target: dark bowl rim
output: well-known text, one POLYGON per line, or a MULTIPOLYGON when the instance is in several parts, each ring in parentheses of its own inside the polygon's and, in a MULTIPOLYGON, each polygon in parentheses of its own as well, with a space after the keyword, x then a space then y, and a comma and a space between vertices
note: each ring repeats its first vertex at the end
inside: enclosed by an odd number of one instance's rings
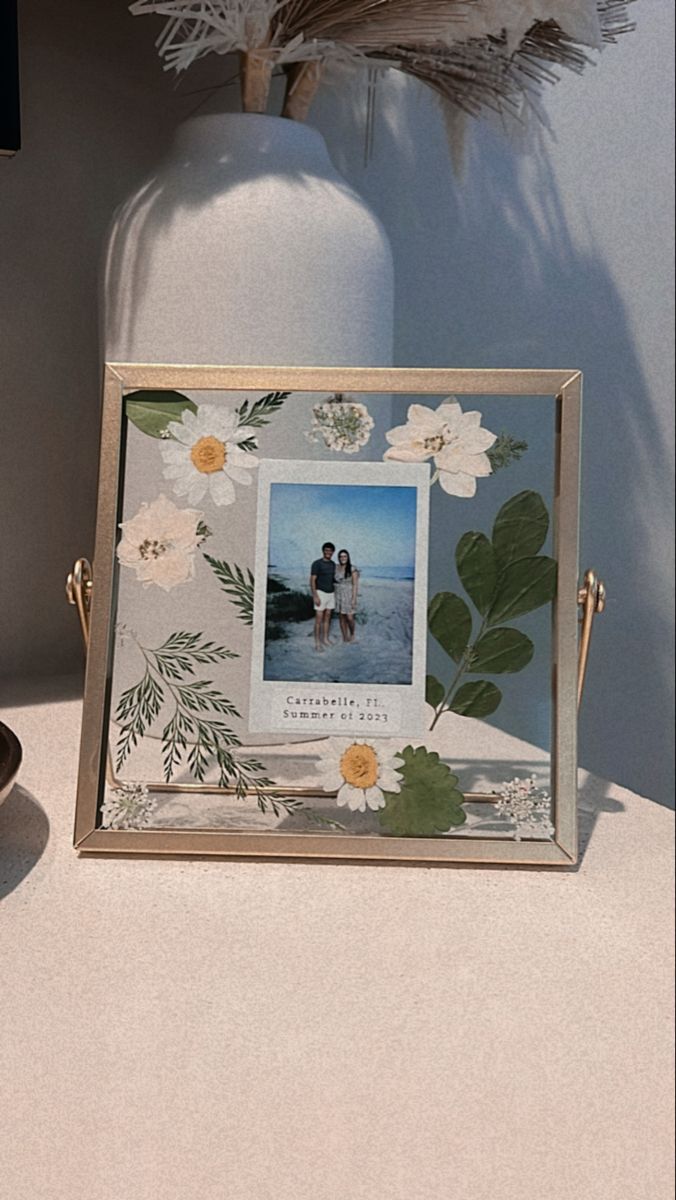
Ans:
POLYGON ((23 753, 21 744, 15 733, 0 720, 0 742, 4 743, 8 750, 6 761, 3 761, 4 756, 0 757, 0 796, 10 786, 17 776, 22 761, 23 753))

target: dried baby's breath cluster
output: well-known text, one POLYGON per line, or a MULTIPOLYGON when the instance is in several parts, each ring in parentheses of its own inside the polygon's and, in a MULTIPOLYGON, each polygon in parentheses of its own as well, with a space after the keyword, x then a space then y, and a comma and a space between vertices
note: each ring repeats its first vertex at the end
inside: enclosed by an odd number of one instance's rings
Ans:
POLYGON ((550 82, 555 82, 557 66, 581 72, 589 60, 589 50, 597 50, 633 27, 627 17, 628 0, 134 0, 129 9, 134 15, 155 14, 167 18, 157 45, 167 68, 181 72, 206 54, 241 54, 244 111, 266 112, 272 71, 281 67, 288 75, 284 115, 301 120, 307 115, 326 63, 336 61, 397 69, 431 87, 445 101, 474 116, 488 109, 517 114, 550 82))
POLYGON ((148 789, 144 784, 124 783, 109 791, 103 802, 101 814, 101 824, 104 829, 130 830, 148 827, 157 804, 156 799, 150 796, 148 789))
POLYGON ((515 828, 514 835, 516 841, 536 837, 552 837, 555 831, 551 820, 552 810, 551 796, 544 790, 538 787, 535 776, 522 779, 517 777, 501 786, 497 793, 499 798, 496 804, 496 812, 511 822, 515 828))
POLYGON ((369 442, 374 425, 373 419, 369 413, 367 407, 350 396, 337 395, 328 400, 317 404, 313 408, 313 417, 311 431, 306 435, 309 441, 323 444, 332 451, 350 454, 355 454, 369 442))

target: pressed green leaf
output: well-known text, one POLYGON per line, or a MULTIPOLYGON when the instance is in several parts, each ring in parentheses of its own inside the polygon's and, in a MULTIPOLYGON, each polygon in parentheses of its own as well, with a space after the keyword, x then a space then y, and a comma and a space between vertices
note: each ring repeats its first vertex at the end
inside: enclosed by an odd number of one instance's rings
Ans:
POLYGON ((154 438, 166 438, 168 424, 173 421, 180 421, 183 412, 187 410, 197 413, 197 405, 187 397, 175 391, 160 391, 144 390, 131 393, 125 400, 125 410, 127 418, 143 433, 154 438))
POLYGON ((485 718, 496 711, 502 700, 502 693, 494 684, 488 681, 484 680, 465 684, 457 693, 451 705, 451 711, 462 716, 478 718, 485 718))
POLYGON ((461 660, 470 641, 472 630, 472 617, 469 609, 461 597, 451 593, 439 593, 430 601, 428 618, 429 622, 429 630, 445 651, 457 662, 461 660))
POLYGON ((397 768, 401 776, 401 790, 398 794, 385 792, 386 804, 379 814, 380 824, 385 831, 398 837, 434 837, 466 822, 466 815, 463 809, 464 797, 457 787, 458 780, 447 765, 441 761, 439 755, 422 747, 415 749, 409 745, 398 756, 403 759, 403 765, 397 768))
POLYGON ((546 555, 532 558, 524 558, 511 563, 500 576, 495 598, 488 616, 491 625, 496 625, 508 620, 512 620, 535 610, 552 601, 556 595, 557 577, 557 563, 546 555))
POLYGON ((495 628, 487 632, 474 646, 470 669, 471 673, 503 674, 520 672, 532 661, 535 649, 531 640, 524 634, 518 630, 510 628, 495 628))
POLYGON ((445 688, 437 678, 431 675, 427 675, 426 680, 426 699, 427 703, 436 709, 443 701, 445 694, 445 688))
POLYGON ((456 552, 457 567, 462 584, 478 610, 483 616, 487 612, 493 598, 497 581, 498 569, 495 552, 492 543, 483 533, 471 532, 465 534, 458 544, 456 552))
POLYGON ((546 506, 541 496, 534 491, 525 491, 511 498, 501 509, 494 524, 492 540, 496 555, 502 568, 517 559, 535 556, 541 549, 547 537, 550 521, 546 506))

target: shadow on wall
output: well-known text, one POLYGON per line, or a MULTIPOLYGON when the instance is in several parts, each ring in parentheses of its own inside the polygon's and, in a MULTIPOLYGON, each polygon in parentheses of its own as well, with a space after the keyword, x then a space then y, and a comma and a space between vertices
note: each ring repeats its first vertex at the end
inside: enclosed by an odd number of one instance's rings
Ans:
POLYGON ((433 110, 434 101, 421 94, 402 104, 398 79, 382 86, 374 156, 365 169, 359 119, 345 110, 336 111, 327 92, 317 105, 317 124, 325 128, 336 164, 379 213, 392 242, 397 273, 396 360, 401 365, 519 368, 579 368, 585 373, 586 401, 583 438, 582 569, 593 565, 607 582, 610 603, 596 633, 581 726, 580 762, 590 770, 667 804, 673 804, 669 747, 673 739, 673 678, 671 674, 670 586, 667 577, 670 522, 665 497, 670 496, 674 477, 667 447, 663 444, 655 398, 649 393, 628 323, 627 313, 610 268, 595 249, 592 235, 572 235, 585 219, 584 210, 572 212, 559 195, 552 164, 557 147, 550 141, 526 153, 499 130, 473 125, 461 178, 453 175, 443 124, 433 110))
POLYGON ((92 555, 97 472, 101 374, 98 343, 97 278, 102 242, 114 209, 157 155, 176 122, 196 102, 174 94, 156 62, 152 29, 132 20, 118 1, 62 0, 56 5, 27 0, 21 5, 23 146, 17 157, 0 163, 0 358, 2 426, 0 437, 0 490, 11 506, 11 518, 0 521, 0 576, 0 677, 54 674, 75 669, 81 658, 79 629, 64 601, 64 577, 78 555, 92 555))

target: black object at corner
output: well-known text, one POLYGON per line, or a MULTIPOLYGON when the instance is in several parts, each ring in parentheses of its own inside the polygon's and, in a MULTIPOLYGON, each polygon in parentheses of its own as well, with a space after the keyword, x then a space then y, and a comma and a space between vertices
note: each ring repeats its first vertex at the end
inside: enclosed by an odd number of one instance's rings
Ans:
POLYGON ((17 776, 22 759, 22 749, 19 740, 10 728, 0 722, 0 804, 9 793, 17 776))
POLYGON ((13 155, 20 147, 19 57, 17 0, 0 0, 0 156, 13 155))

